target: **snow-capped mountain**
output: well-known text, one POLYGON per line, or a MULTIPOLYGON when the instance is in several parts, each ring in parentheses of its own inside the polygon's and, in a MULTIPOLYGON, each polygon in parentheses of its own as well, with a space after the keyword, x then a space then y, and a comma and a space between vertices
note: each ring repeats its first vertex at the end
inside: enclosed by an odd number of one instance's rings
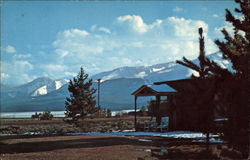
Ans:
POLYGON ((38 78, 26 84, 10 88, 5 92, 6 96, 13 98, 17 97, 34 96, 44 95, 61 88, 63 85, 67 83, 67 80, 54 80, 47 77, 40 77, 42 78, 38 78))
MULTIPOLYGON (((93 80, 93 87, 97 88, 96 80, 100 78, 101 80, 101 100, 100 102, 101 106, 114 110, 125 109, 131 109, 133 106, 133 96, 130 94, 142 85, 147 84, 151 84, 155 82, 180 79, 187 78, 191 76, 191 74, 195 74, 195 72, 185 67, 174 62, 169 62, 167 63, 158 64, 150 66, 128 67, 123 67, 115 69, 111 71, 103 72, 95 75, 91 77, 93 80)), ((69 96, 68 88, 67 84, 67 80, 53 80, 49 78, 43 78, 45 77, 36 79, 29 83, 20 86, 14 87, 5 87, 5 89, 1 89, 1 107, 2 111, 41 111, 45 109, 56 110, 64 110, 64 104, 65 98, 69 96)), ((218 63, 223 67, 231 69, 231 64, 227 61, 221 59, 221 53, 216 53, 208 56, 208 57, 218 63)), ((147 103, 147 99, 143 99, 139 101, 143 104, 147 103)), ((196 59, 192 61, 195 63, 199 63, 200 62, 196 59)))
POLYGON ((69 81, 67 80, 52 80, 52 81, 35 90, 31 93, 31 96, 34 96, 45 95, 51 92, 59 89, 65 84, 69 81))
MULTIPOLYGON (((115 69, 111 71, 106 72, 102 72, 91 77, 94 80, 101 79, 102 82, 108 80, 122 78, 141 78, 151 83, 158 81, 174 80, 188 77, 195 73, 194 71, 188 68, 178 64, 175 62, 170 62, 166 63, 158 64, 150 66, 129 67, 123 67, 115 69)), ((221 53, 217 52, 208 56, 210 59, 216 62, 222 66, 220 67, 227 68, 231 68, 230 62, 226 60, 222 60, 222 56, 221 53)), ((196 59, 192 61, 195 63, 197 64, 200 62, 196 59)))
MULTIPOLYGON (((123 67, 115 69, 111 71, 99 73, 91 77, 95 80, 100 78, 103 81, 101 82, 108 80, 122 78, 141 78, 147 80, 151 82, 154 79, 162 80, 163 79, 163 75, 165 75, 174 70, 175 69, 177 64, 174 62, 168 62, 170 63, 166 63, 149 66, 130 67, 123 67)), ((171 77, 174 78, 176 77, 171 77)))

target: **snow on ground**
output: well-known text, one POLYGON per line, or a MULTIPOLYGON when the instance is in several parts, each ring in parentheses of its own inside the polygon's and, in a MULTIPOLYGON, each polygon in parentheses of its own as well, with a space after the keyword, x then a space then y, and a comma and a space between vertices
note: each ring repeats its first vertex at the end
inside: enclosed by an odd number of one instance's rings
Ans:
MULTIPOLYGON (((149 136, 164 137, 180 139, 179 138, 191 139, 195 139, 191 141, 194 142, 199 142, 203 143, 206 142, 206 135, 200 132, 182 131, 177 131, 161 133, 157 132, 136 132, 133 130, 129 131, 123 132, 116 131, 112 132, 100 133, 102 132, 94 132, 82 133, 84 132, 78 133, 69 133, 66 135, 103 135, 122 136, 149 136)), ((210 143, 224 143, 224 141, 220 139, 219 140, 219 135, 210 134, 210 143)), ((139 139, 139 141, 146 141, 148 142, 152 140, 139 139)))
MULTIPOLYGON (((126 136, 157 136, 161 137, 178 138, 204 138, 207 136, 200 132, 181 131, 166 132, 162 133, 156 132, 135 132, 131 131, 133 132, 110 132, 104 133, 98 132, 94 132, 82 133, 84 132, 76 133, 69 133, 69 135, 109 135, 126 136)), ((210 135, 210 137, 218 137, 218 135, 210 135)))
MULTIPOLYGON (((209 141, 211 143, 224 143, 226 142, 220 139, 211 138, 209 141)), ((202 143, 206 142, 206 139, 197 139, 192 141, 193 142, 201 142, 202 143)))

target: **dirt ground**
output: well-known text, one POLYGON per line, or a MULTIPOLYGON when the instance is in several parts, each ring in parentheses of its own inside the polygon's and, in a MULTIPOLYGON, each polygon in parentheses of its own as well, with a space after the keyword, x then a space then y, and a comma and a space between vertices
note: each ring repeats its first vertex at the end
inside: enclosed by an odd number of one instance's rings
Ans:
POLYGON ((205 144, 185 143, 182 141, 172 143, 170 139, 159 137, 118 136, 98 136, 79 135, 75 136, 1 136, 0 145, 0 159, 3 160, 74 160, 78 159, 89 160, 146 160, 169 159, 200 159, 204 160, 209 159, 223 159, 227 160, 234 159, 243 159, 238 151, 234 151, 229 146, 216 144, 210 145, 210 150, 208 151, 205 144))
POLYGON ((34 137, 14 137, 2 137, 0 145, 1 160, 46 160, 74 160, 78 159, 91 160, 136 160, 139 158, 144 158, 151 155, 149 152, 144 152, 143 149, 151 149, 156 148, 153 144, 152 146, 147 142, 141 142, 136 138, 132 137, 114 136, 68 136, 34 137))

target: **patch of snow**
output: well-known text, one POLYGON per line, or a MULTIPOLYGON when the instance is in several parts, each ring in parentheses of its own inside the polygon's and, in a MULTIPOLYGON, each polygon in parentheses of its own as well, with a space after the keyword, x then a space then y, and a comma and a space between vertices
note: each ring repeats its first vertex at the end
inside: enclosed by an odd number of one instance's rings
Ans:
POLYGON ((34 92, 33 93, 31 96, 33 96, 44 95, 48 93, 47 86, 48 85, 45 85, 39 88, 34 92))
POLYGON ((143 142, 152 142, 152 140, 146 139, 138 139, 138 141, 143 142))
POLYGON ((168 69, 160 71, 157 73, 166 73, 172 71, 172 69, 168 69))
POLYGON ((214 121, 227 121, 229 119, 227 118, 216 118, 218 119, 214 119, 214 121))
MULTIPOLYGON (((225 141, 220 139, 211 138, 210 140, 209 138, 209 143, 225 143, 225 141)), ((196 140, 192 140, 192 142, 198 142, 205 143, 206 141, 206 139, 194 139, 196 140)))
POLYGON ((127 113, 134 111, 135 110, 123 110, 119 111, 111 111, 111 116, 115 116, 120 114, 127 113))
POLYGON ((118 75, 117 73, 113 72, 112 73, 108 75, 101 78, 101 82, 105 82, 104 81, 116 78, 118 75))
MULTIPOLYGON (((193 138, 191 139, 200 138, 206 138, 206 135, 202 134, 204 133, 198 132, 180 131, 175 131, 171 132, 160 133, 154 132, 109 132, 105 133, 97 132, 90 132, 86 133, 82 132, 76 133, 68 133, 68 135, 108 135, 125 136, 156 136, 161 137, 178 138, 193 138)), ((211 133, 210 137, 214 138, 215 137, 219 137, 219 135, 212 135, 211 133)))
POLYGON ((162 68, 152 68, 153 73, 154 72, 158 72, 161 71, 165 69, 165 67, 160 67, 162 68))
POLYGON ((225 143, 225 141, 220 139, 211 138, 209 141, 211 143, 225 143))
POLYGON ((188 72, 187 76, 189 77, 190 76, 193 74, 195 76, 199 76, 199 72, 195 71, 196 70, 189 69, 188 72))
POLYGON ((219 66, 225 69, 227 68, 225 64, 224 65, 224 61, 214 60, 219 66))
POLYGON ((223 60, 223 62, 222 60, 223 64, 229 64, 231 63, 227 60, 223 60))
POLYGON ((205 136, 203 133, 199 132, 195 132, 179 131, 176 131, 172 132, 168 132, 160 136, 164 137, 177 138, 204 138, 205 136))
POLYGON ((58 81, 55 81, 55 86, 56 90, 61 88, 63 86, 62 82, 58 81))
POLYGON ((140 72, 136 75, 134 76, 137 78, 143 78, 148 75, 146 73, 145 71, 141 72, 140 72))
POLYGON ((176 63, 172 63, 168 64, 168 67, 173 67, 177 65, 176 63))
POLYGON ((64 80, 67 84, 68 83, 71 81, 69 79, 63 79, 63 82, 64 80))

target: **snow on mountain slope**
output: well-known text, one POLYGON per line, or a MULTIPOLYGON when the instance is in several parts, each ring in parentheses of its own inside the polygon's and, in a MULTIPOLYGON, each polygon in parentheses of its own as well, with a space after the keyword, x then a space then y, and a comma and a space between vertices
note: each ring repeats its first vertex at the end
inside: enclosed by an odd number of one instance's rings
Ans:
MULTIPOLYGON (((148 66, 128 67, 123 67, 119 68, 106 72, 102 72, 91 77, 94 81, 98 79, 102 79, 102 82, 108 80, 122 78, 142 78, 152 83, 156 81, 176 80, 177 79, 190 77, 192 73, 197 75, 197 73, 194 73, 194 71, 175 62, 167 62, 169 63, 155 64, 157 65, 148 66)), ((226 68, 232 69, 231 64, 229 61, 225 60, 222 59, 222 56, 220 52, 218 52, 208 56, 209 59, 214 61, 218 63, 221 67, 226 68)), ((199 63, 198 59, 193 60, 194 63, 199 64, 199 63)))
POLYGON ((67 83, 67 80, 52 80, 52 81, 37 89, 32 92, 31 96, 34 96, 45 95, 53 91, 60 89, 63 85, 67 83))
POLYGON ((97 74, 91 77, 94 80, 96 80, 100 78, 103 81, 101 82, 108 80, 122 78, 142 78, 150 82, 157 81, 167 80, 174 79, 172 80, 177 79, 183 76, 181 72, 176 72, 175 74, 171 73, 170 72, 175 72, 177 68, 178 71, 182 70, 182 72, 186 72, 187 69, 185 67, 179 66, 174 62, 170 62, 168 63, 158 64, 150 66, 129 67, 123 67, 112 70, 113 71, 104 72, 97 74), (171 76, 168 76, 169 73, 170 73, 171 76))
MULTIPOLYGON (((100 104, 106 108, 115 109, 129 109, 129 107, 133 106, 133 96, 130 95, 136 89, 142 85, 147 84, 151 84, 155 82, 187 78, 191 76, 191 74, 197 74, 192 70, 174 62, 169 62, 167 63, 158 64, 150 66, 123 67, 112 70, 107 72, 103 72, 95 75, 91 77, 93 80, 93 87, 97 89, 97 84, 96 80, 100 78, 102 79, 101 84, 101 97, 100 104)), ((64 110, 64 105, 65 97, 69 96, 68 88, 67 84, 67 80, 53 80, 49 78, 43 78, 39 78, 27 84, 16 87, 9 87, 7 88, 3 86, 6 89, 1 89, 1 102, 4 102, 2 109, 8 111, 13 111, 45 109, 44 107, 48 107, 49 109, 64 110)), ((231 71, 231 62, 221 59, 221 53, 216 53, 208 56, 212 60, 218 62, 225 67, 229 68, 231 71)), ((200 62, 196 59, 192 61, 197 64, 200 62)), ((143 103, 146 102, 145 98, 139 101, 143 103)))
POLYGON ((48 93, 47 86, 46 84, 45 86, 43 86, 41 87, 31 94, 31 96, 47 95, 46 94, 48 93))
POLYGON ((53 91, 60 89, 63 85, 67 83, 67 80, 54 80, 47 77, 40 77, 42 78, 38 78, 26 84, 14 87, 12 87, 9 89, 1 90, 1 92, 5 98, 25 97, 34 96, 45 95, 53 91))

